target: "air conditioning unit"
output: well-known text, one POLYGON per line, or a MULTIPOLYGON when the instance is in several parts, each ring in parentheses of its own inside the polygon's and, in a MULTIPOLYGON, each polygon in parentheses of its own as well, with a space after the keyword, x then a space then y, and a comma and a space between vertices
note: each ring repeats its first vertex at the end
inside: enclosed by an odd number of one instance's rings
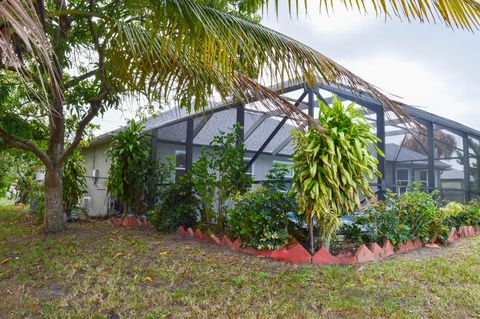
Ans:
POLYGON ((91 205, 91 197, 87 196, 82 198, 82 207, 88 211, 90 211, 91 205))
POLYGON ((45 179, 45 173, 41 172, 36 172, 35 175, 35 181, 39 182, 43 182, 45 179))

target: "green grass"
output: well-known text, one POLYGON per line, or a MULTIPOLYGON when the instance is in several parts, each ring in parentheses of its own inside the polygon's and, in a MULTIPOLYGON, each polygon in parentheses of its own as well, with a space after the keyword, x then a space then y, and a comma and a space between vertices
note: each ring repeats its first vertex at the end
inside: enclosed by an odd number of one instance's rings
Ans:
POLYGON ((340 318, 348 317, 361 318, 438 318, 443 317, 470 318, 480 316, 480 250, 478 237, 463 240, 451 247, 435 252, 438 256, 408 255, 378 263, 373 263, 352 267, 294 266, 257 257, 230 252, 216 246, 178 238, 153 231, 129 230, 114 226, 104 221, 70 225, 65 233, 53 236, 44 236, 33 218, 19 208, 11 207, 0 207, 0 262, 5 261, 0 266, 0 318, 108 318, 115 314, 123 318, 340 318))
POLYGON ((12 200, 5 198, 0 198, 0 206, 14 205, 12 204, 14 204, 12 200))

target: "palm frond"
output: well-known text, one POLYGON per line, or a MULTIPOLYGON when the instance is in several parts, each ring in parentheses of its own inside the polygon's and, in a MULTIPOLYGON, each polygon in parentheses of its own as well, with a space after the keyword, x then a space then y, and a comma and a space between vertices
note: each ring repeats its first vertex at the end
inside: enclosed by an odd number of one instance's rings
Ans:
MULTIPOLYGON (((143 58, 140 62, 165 60, 167 55, 170 64, 163 64, 161 70, 176 68, 176 64, 185 64, 183 75, 168 73, 170 79, 182 80, 181 84, 187 87, 193 83, 199 83, 202 79, 187 75, 198 72, 197 68, 209 69, 211 83, 220 93, 226 93, 237 90, 234 73, 239 73, 258 82, 267 77, 272 83, 281 83, 294 79, 305 79, 312 86, 321 81, 331 84, 348 86, 354 91, 367 92, 380 102, 387 110, 391 110, 401 119, 408 123, 408 115, 394 102, 373 86, 327 57, 307 46, 287 36, 263 26, 237 17, 201 4, 196 1, 178 0, 158 1, 143 1, 143 6, 135 1, 135 10, 142 12, 142 22, 123 23, 122 28, 132 25, 143 28, 137 32, 123 32, 122 40, 116 44, 137 42, 136 46, 130 46, 143 58), (156 36, 160 39, 155 44, 141 36, 142 32, 156 30, 156 36), (155 53, 151 48, 155 46, 159 46, 155 53), (212 77, 219 76, 220 82, 212 77), (163 58, 160 53, 166 54, 163 58)), ((197 90, 194 97, 200 99, 212 90, 197 90)))
MULTIPOLYGON (((350 1, 344 0, 340 1, 322 0, 318 0, 320 10, 324 10, 328 13, 334 10, 335 7, 341 6, 350 9, 356 10, 361 13, 368 13, 371 9, 378 15, 389 17, 395 16, 399 18, 404 18, 410 21, 418 21, 422 23, 434 23, 439 21, 445 23, 448 27, 472 30, 480 30, 480 3, 476 0, 397 0, 364 0, 350 1)), ((295 6, 298 12, 299 5, 299 1, 289 1, 288 4, 290 10, 295 6)), ((284 1, 274 0, 276 5, 284 1)), ((266 0, 266 4, 270 1, 266 0)))
POLYGON ((113 81, 111 85, 116 85, 116 90, 123 92, 142 91, 147 95, 151 92, 157 92, 163 90, 160 94, 161 98, 171 97, 180 102, 192 112, 192 107, 197 106, 196 111, 207 103, 207 99, 212 95, 213 91, 219 93, 224 101, 239 101, 245 103, 254 100, 267 101, 261 105, 269 110, 280 110, 291 119, 299 123, 307 123, 321 131, 318 123, 301 110, 272 90, 267 88, 256 81, 235 70, 218 67, 217 63, 205 63, 204 57, 197 55, 194 47, 187 47, 183 50, 176 50, 175 43, 158 35, 148 32, 140 25, 115 21, 110 45, 106 49, 107 59, 113 81), (123 79, 117 82, 113 79, 123 79))

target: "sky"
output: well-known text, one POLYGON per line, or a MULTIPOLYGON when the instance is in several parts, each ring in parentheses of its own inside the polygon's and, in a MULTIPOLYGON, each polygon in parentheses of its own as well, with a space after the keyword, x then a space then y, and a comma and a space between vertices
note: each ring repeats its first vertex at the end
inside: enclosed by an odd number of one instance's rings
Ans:
MULTIPOLYGON (((414 22, 401 21, 397 18, 388 19, 377 17, 373 12, 367 15, 345 10, 339 6, 333 14, 320 14, 316 0, 310 0, 307 16, 302 8, 298 17, 290 17, 287 8, 280 6, 278 17, 273 7, 269 8, 263 14, 262 24, 304 43, 331 58, 359 76, 388 93, 398 96, 400 101, 420 107, 425 110, 448 118, 480 130, 480 33, 474 33, 457 29, 453 30, 442 24, 422 24, 414 22)), ((101 124, 101 133, 121 127, 132 114, 133 107, 128 105, 136 101, 129 101, 124 112, 112 111, 107 112, 103 119, 97 118, 94 123, 101 124)))

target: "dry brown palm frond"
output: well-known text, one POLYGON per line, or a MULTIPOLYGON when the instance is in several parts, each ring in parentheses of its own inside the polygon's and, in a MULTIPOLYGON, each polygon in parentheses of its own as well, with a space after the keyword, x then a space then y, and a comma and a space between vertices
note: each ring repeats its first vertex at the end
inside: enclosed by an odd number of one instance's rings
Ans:
POLYGON ((0 4, 0 10, 1 30, 0 35, 1 63, 5 69, 16 72, 19 78, 25 85, 29 92, 33 95, 46 106, 49 107, 49 96, 53 95, 62 96, 58 76, 53 60, 54 54, 50 44, 36 13, 32 0, 3 0, 0 4), (26 63, 32 63, 36 71, 34 75, 30 72, 26 63), (49 77, 42 77, 42 74, 47 74, 49 77), (27 54, 30 58, 23 58, 27 54))

